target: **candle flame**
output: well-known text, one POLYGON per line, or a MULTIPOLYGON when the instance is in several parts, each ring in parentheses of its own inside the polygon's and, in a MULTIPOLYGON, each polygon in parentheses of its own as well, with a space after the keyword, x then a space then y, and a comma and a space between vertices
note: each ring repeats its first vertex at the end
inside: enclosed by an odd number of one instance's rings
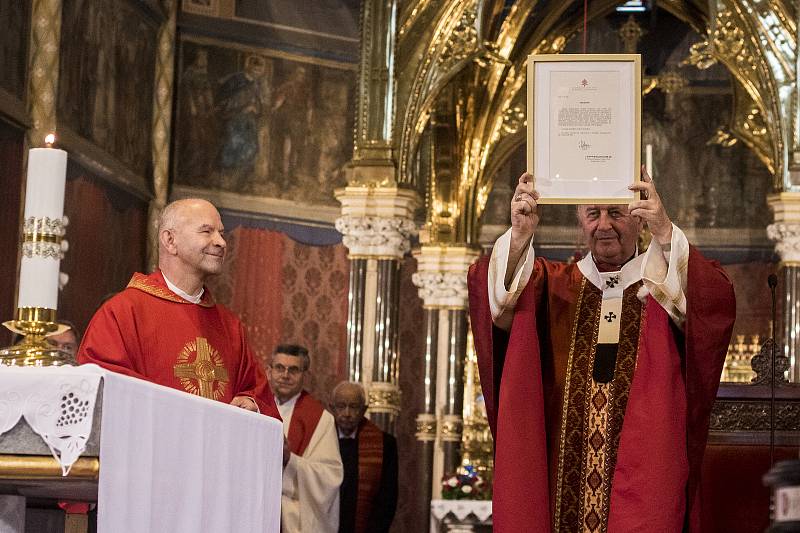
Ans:
POLYGON ((45 143, 49 149, 55 142, 56 137, 54 133, 51 133, 45 136, 45 143))

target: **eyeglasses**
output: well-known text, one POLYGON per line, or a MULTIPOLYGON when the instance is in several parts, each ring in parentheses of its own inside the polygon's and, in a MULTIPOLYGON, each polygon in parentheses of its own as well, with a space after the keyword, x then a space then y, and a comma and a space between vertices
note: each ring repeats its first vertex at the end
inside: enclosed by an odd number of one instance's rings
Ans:
POLYGON ((285 366, 281 364, 271 364, 270 367, 272 370, 279 374, 287 373, 292 376, 296 376, 305 370, 297 366, 285 366))

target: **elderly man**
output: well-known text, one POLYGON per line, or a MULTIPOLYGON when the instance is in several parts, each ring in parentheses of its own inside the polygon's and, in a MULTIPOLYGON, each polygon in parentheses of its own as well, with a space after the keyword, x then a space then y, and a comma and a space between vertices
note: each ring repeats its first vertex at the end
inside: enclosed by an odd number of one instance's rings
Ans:
POLYGON ((247 343, 243 326, 229 310, 214 301, 204 281, 221 271, 226 249, 223 224, 216 208, 205 200, 187 199, 174 202, 164 208, 159 221, 159 268, 150 275, 135 273, 126 289, 106 301, 92 318, 78 352, 78 363, 95 363, 110 370, 244 408, 277 417, 277 410, 270 394, 265 393, 265 376, 247 343))
POLYGON ((383 431, 364 417, 367 407, 366 397, 363 387, 358 383, 343 381, 334 388, 330 408, 335 418, 339 439, 339 448, 344 469, 344 478, 340 493, 341 504, 339 533, 385 533, 389 531, 395 514, 398 494, 398 466, 397 445, 395 437, 383 431))
POLYGON ((491 261, 474 265, 469 274, 471 317, 488 414, 495 439, 494 522, 497 531, 695 531, 699 530, 698 481, 710 414, 735 316, 733 288, 722 270, 689 245, 684 233, 671 222, 650 177, 643 171, 643 181, 630 186, 644 198, 625 205, 580 205, 577 216, 591 253, 575 264, 554 263, 534 256, 532 241, 539 219, 532 176, 522 175, 511 203, 512 228, 495 243, 491 261), (645 222, 654 236, 646 254, 638 254, 637 237, 645 222))
POLYGON ((303 390, 305 378, 310 367, 310 357, 306 348, 295 345, 278 345, 275 350, 267 373, 270 386, 277 402, 277 407, 283 420, 284 434, 284 469, 282 493, 281 530, 285 533, 335 533, 339 525, 339 490, 342 480, 342 464, 338 449, 334 419, 321 403, 303 390))

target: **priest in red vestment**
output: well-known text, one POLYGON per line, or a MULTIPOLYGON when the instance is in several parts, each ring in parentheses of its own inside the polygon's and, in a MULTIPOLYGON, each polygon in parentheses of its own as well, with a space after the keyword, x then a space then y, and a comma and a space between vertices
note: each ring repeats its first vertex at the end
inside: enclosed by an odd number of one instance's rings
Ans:
POLYGON ((307 349, 301 346, 288 344, 276 346, 267 372, 268 380, 284 425, 284 467, 281 506, 281 533, 335 533, 339 525, 339 489, 342 482, 342 464, 339 454, 334 418, 319 401, 303 390, 305 378, 310 367, 310 358, 307 349))
POLYGON ((330 408, 335 418, 344 473, 340 494, 340 518, 339 533, 388 533, 395 515, 398 495, 398 464, 397 443, 395 437, 383 431, 364 416, 367 409, 366 397, 362 384, 344 381, 334 387, 330 408))
POLYGON ((486 406, 495 442, 494 527, 500 533, 560 531, 657 532, 699 531, 698 480, 711 412, 735 316, 733 287, 719 265, 705 259, 670 220, 651 179, 643 169, 643 181, 630 187, 641 192, 643 198, 628 205, 580 205, 577 216, 591 253, 575 264, 557 263, 534 257, 532 239, 539 220, 532 176, 522 175, 511 203, 512 228, 497 240, 490 260, 477 263, 469 272, 470 312, 486 406), (639 255, 636 241, 645 222, 654 237, 646 253, 639 255))
POLYGON ((174 202, 165 207, 159 221, 159 268, 150 275, 135 273, 127 287, 102 305, 91 321, 78 351, 78 363, 95 363, 110 370, 278 418, 278 413, 271 394, 261 394, 266 385, 265 375, 247 343, 242 324, 229 310, 215 302, 205 284, 207 278, 221 271, 226 249, 221 218, 215 207, 205 200, 187 199, 174 202))

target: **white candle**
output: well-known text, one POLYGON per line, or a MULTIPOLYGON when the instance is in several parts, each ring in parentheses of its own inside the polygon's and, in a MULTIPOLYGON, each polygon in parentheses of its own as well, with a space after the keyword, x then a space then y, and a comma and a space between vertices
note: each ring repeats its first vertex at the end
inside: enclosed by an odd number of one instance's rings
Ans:
POLYGON ((647 173, 650 177, 653 177, 652 156, 652 144, 647 144, 645 152, 645 166, 647 173))
POLYGON ((67 153, 63 150, 51 148, 34 148, 29 151, 25 206, 25 220, 29 217, 59 219, 63 216, 64 196, 66 175, 67 153))
MULTIPOLYGON (((31 218, 38 219, 48 218, 52 221, 62 219, 63 215, 67 154, 64 150, 49 148, 34 148, 29 151, 24 217, 26 221, 31 218)), ((42 255, 35 253, 30 257, 23 253, 20 270, 20 279, 17 307, 36 307, 57 310, 60 259, 52 254, 42 255)), ((23 246, 31 246, 30 242, 23 246)))

